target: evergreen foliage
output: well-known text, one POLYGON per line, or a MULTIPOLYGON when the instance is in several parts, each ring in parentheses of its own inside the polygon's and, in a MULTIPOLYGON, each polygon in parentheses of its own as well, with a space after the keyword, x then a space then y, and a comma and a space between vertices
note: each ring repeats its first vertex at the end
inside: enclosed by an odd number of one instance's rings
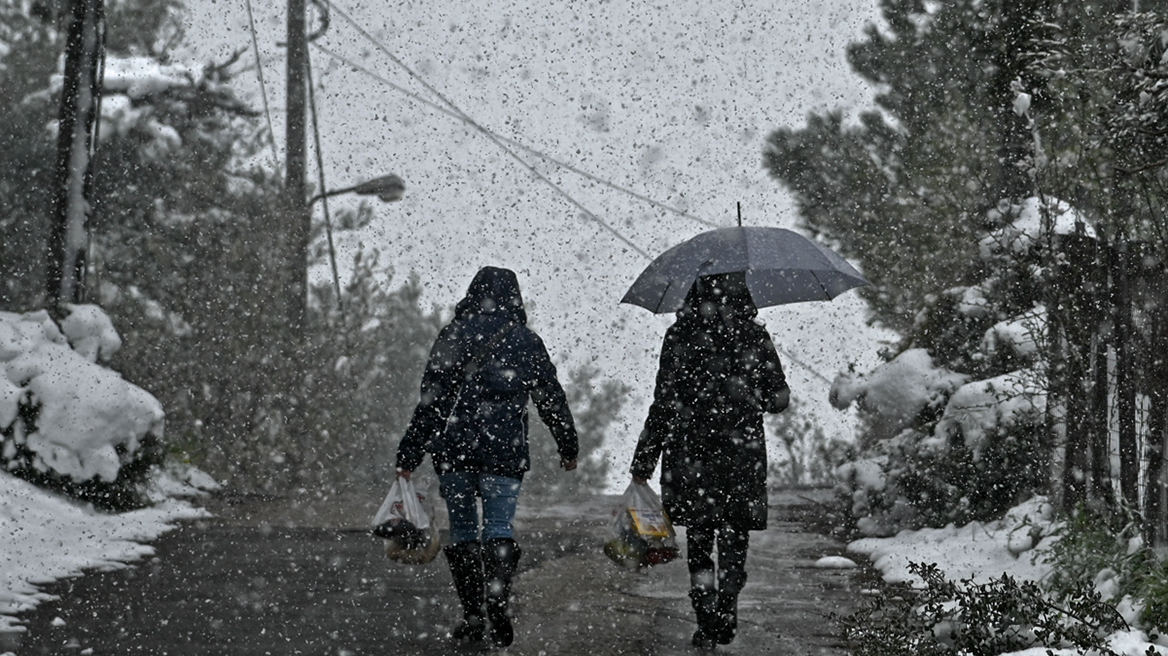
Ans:
POLYGON ((930 293, 975 282, 980 274, 969 265, 976 260, 976 243, 984 231, 983 217, 1004 195, 999 187, 1000 152, 1007 138, 1002 132, 1002 69, 1010 65, 1002 55, 1019 36, 1004 28, 1013 14, 1038 5, 1038 1, 960 0, 925 5, 917 0, 885 0, 881 4, 887 27, 870 26, 865 41, 851 45, 847 54, 854 71, 881 89, 876 99, 879 110, 862 113, 858 125, 847 124, 839 112, 809 116, 805 129, 781 128, 770 135, 764 157, 767 170, 795 194, 804 228, 838 246, 846 256, 858 259, 872 286, 859 291, 871 303, 874 320, 894 330, 907 331, 930 293))

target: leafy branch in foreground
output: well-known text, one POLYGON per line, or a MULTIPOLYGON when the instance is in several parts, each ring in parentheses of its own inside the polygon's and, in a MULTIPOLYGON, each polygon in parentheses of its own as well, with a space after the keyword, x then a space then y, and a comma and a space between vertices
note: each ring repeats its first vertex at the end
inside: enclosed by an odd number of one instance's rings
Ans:
POLYGON ((857 656, 937 656, 957 653, 970 656, 991 656, 1035 647, 1088 649, 1103 656, 1119 656, 1106 645, 1107 636, 1128 626, 1119 613, 1088 585, 1081 586, 1057 603, 1034 582, 1019 582, 1006 575, 986 583, 975 583, 973 579, 947 580, 935 564, 911 563, 908 569, 924 581, 925 588, 900 596, 881 594, 856 613, 845 616, 831 616, 839 625, 851 653, 857 656))

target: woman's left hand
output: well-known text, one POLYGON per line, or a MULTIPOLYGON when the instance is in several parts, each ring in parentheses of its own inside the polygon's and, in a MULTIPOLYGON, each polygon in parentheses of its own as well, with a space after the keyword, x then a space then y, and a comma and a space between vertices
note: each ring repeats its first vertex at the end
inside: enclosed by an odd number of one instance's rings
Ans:
POLYGON ((561 467, 566 471, 574 471, 577 467, 577 460, 575 459, 567 460, 561 459, 561 467))

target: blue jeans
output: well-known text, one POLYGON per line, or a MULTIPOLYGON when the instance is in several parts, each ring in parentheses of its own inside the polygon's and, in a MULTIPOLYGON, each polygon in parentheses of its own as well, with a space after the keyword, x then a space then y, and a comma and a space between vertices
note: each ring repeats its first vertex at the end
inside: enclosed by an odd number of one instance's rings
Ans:
POLYGON ((475 472, 453 472, 439 475, 440 493, 447 505, 450 524, 450 542, 454 545, 466 542, 478 542, 480 538, 478 505, 476 497, 481 497, 483 509, 482 541, 513 537, 512 519, 515 515, 521 480, 492 474, 475 472))

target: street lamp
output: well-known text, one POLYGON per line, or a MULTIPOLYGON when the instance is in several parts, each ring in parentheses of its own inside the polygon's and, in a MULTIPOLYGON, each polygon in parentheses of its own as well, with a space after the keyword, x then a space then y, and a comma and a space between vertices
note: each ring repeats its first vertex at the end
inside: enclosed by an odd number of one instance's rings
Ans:
POLYGON ((349 187, 326 191, 312 197, 309 201, 310 205, 321 199, 347 193, 352 193, 363 196, 377 196, 382 202, 393 202, 401 199, 405 189, 405 183, 400 177, 394 174, 387 174, 349 187))

